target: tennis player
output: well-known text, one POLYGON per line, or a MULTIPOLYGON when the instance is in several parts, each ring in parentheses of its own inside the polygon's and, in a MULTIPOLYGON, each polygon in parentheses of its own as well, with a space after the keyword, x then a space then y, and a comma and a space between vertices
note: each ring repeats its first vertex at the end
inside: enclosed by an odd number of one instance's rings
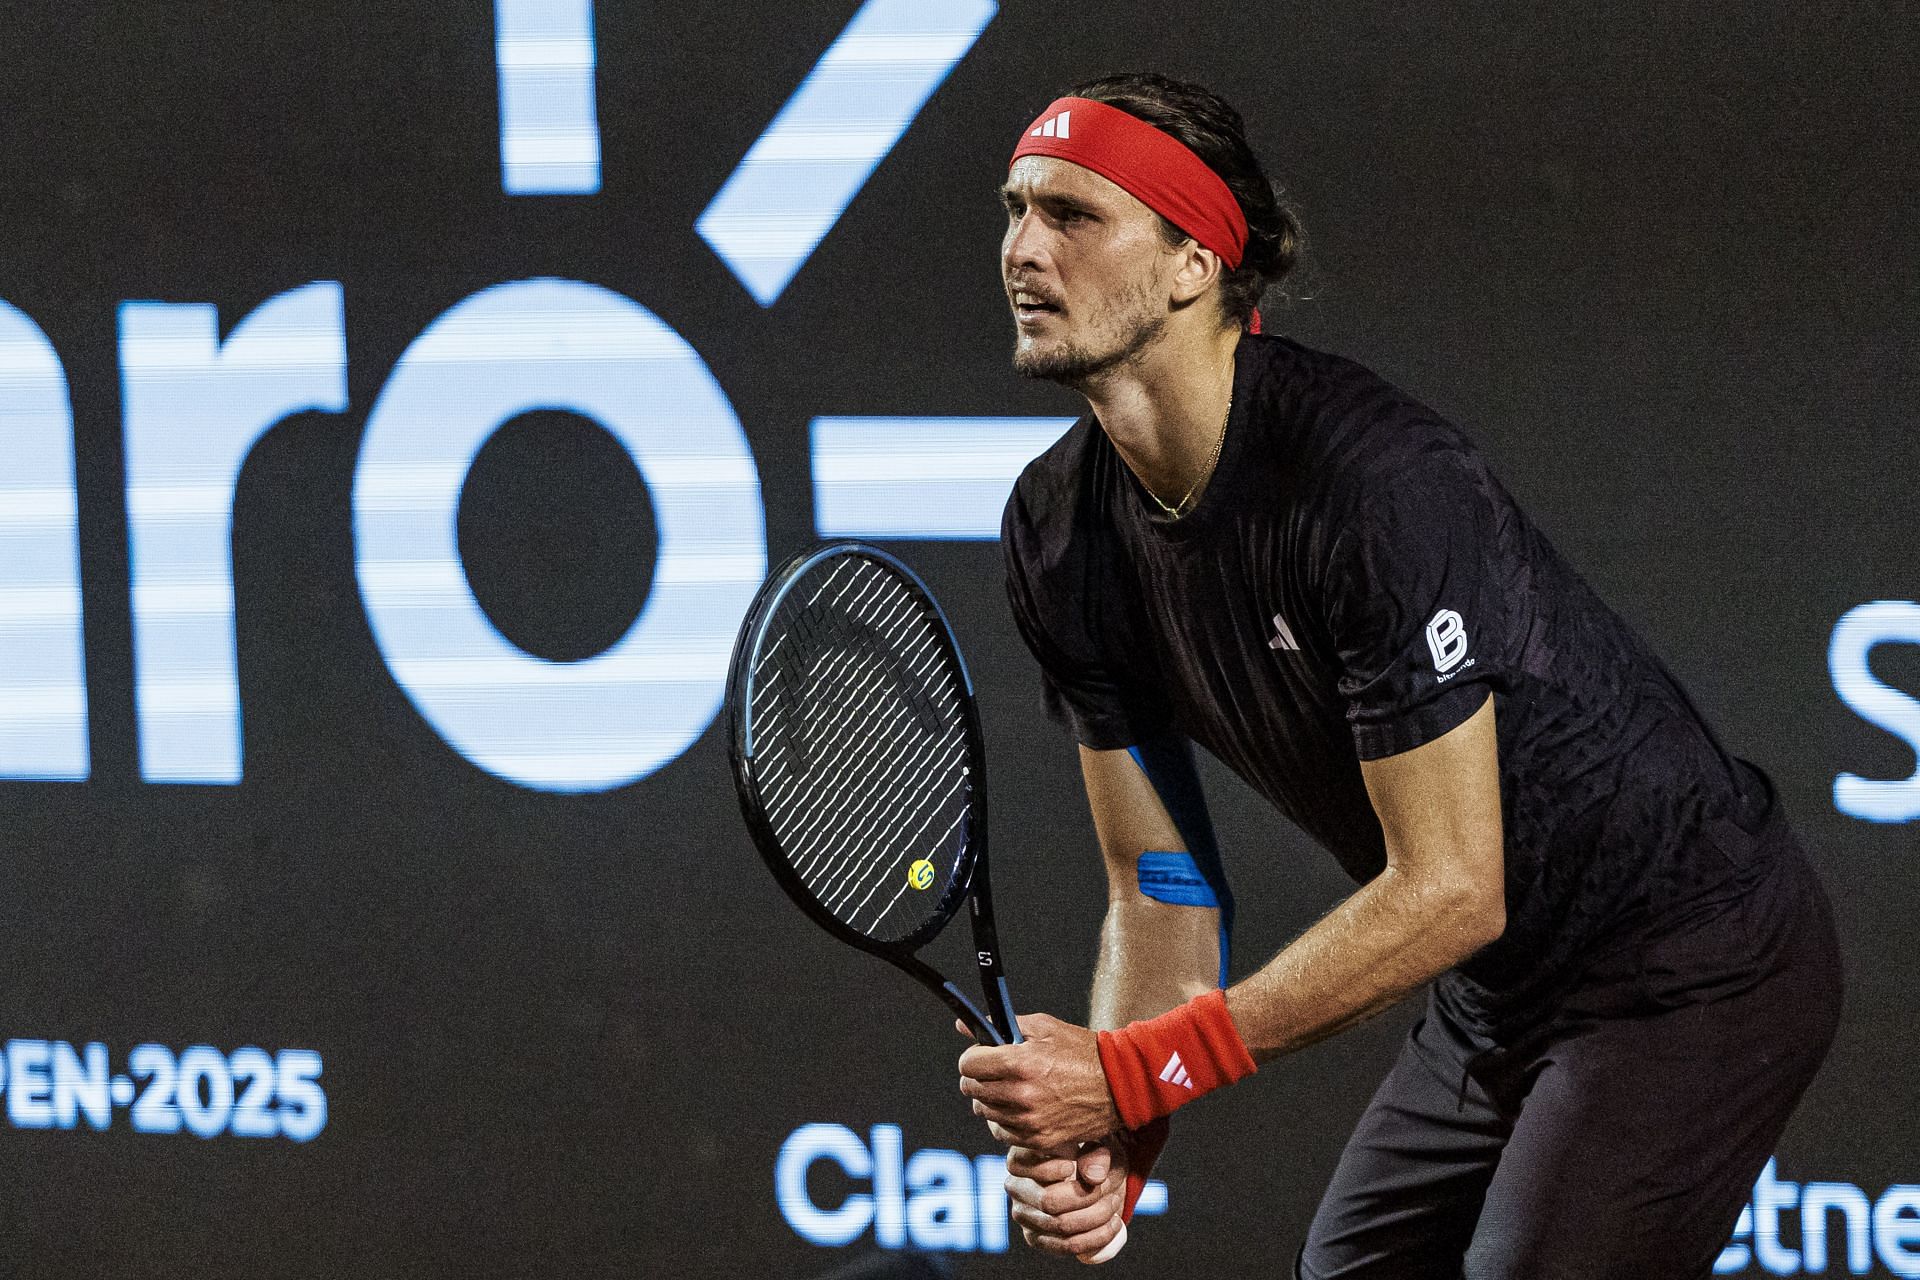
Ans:
POLYGON ((1257 299, 1293 267, 1301 235, 1248 146, 1239 115, 1209 91, 1149 74, 1088 82, 1048 107, 1021 136, 1004 186, 1003 280, 1016 323, 1015 370, 1080 391, 1091 411, 1022 474, 1003 517, 1012 614, 1041 667, 1046 707, 1073 732, 1110 887, 1087 1028, 1043 1015, 1023 1019, 1025 1044, 965 1051, 960 1086, 1009 1152, 1014 1215, 1035 1248, 1090 1260, 1117 1237, 1174 1112, 1427 986, 1425 1009, 1346 1146, 1296 1263, 1301 1277, 1706 1277, 1752 1185, 1835 1034, 1843 991, 1829 906, 1763 772, 1726 751, 1665 665, 1558 555, 1455 425, 1357 363, 1258 331, 1257 299), (1231 901, 1186 743, 1208 750, 1332 854, 1360 887, 1251 975, 1222 990, 1231 901))

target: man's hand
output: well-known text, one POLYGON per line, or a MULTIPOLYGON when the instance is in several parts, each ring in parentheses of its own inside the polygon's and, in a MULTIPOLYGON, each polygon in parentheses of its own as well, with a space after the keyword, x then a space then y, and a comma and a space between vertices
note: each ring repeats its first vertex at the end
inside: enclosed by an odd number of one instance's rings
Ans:
POLYGON ((1080 1143, 1100 1140, 1121 1126, 1101 1064, 1095 1032, 1042 1014, 1021 1016, 1022 1044, 1001 1046, 973 1046, 960 1055, 960 1091, 971 1099, 974 1113, 986 1119, 995 1138, 1005 1143, 1045 1151, 1069 1149, 1080 1143))
POLYGON ((1112 1141, 1088 1146, 1075 1156, 1015 1145, 1008 1153, 1006 1185, 1013 1220, 1020 1226, 1026 1243, 1038 1252, 1088 1262, 1114 1241, 1123 1228, 1121 1217, 1128 1167, 1124 1143, 1112 1141))

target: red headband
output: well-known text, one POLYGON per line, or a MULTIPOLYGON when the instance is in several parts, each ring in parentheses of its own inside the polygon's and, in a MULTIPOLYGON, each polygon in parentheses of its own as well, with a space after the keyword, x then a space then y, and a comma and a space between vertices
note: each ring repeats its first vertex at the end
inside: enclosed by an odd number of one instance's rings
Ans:
POLYGON ((1245 216, 1226 183, 1191 150, 1169 134, 1118 108, 1088 99, 1066 96, 1055 101, 1030 125, 1013 153, 1013 161, 1030 154, 1061 158, 1106 177, 1219 256, 1230 269, 1240 266, 1247 236, 1245 216))

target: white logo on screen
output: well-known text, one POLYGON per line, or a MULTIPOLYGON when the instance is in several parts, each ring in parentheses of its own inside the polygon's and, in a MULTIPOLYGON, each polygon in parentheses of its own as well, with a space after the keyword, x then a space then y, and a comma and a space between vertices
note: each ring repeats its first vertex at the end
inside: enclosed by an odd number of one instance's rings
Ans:
POLYGON ((1450 609, 1441 609, 1426 625, 1426 638, 1437 671, 1444 676, 1458 666, 1466 654, 1468 640, 1461 615, 1450 609))
MULTIPOLYGON (((899 1124, 873 1124, 866 1139, 839 1123, 808 1123, 793 1131, 780 1147, 773 1184, 781 1214, 800 1237, 823 1248, 849 1246, 867 1234, 881 1249, 1001 1253, 1009 1246, 1009 1207, 1005 1189, 1005 1154, 971 1156, 947 1149, 908 1150, 899 1124), (840 1174, 813 1181, 809 1174, 816 1164, 837 1165, 840 1174), (833 1205, 835 1183, 844 1187, 833 1205)), ((1168 1191, 1162 1180, 1146 1182, 1134 1214, 1162 1214, 1168 1210, 1168 1191)))

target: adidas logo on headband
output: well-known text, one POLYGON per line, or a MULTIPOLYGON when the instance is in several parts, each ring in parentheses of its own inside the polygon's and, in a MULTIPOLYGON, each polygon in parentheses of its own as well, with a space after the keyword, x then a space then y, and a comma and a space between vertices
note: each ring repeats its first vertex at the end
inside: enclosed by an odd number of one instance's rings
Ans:
POLYGON ((1108 179, 1219 256, 1230 270, 1242 262, 1248 233, 1245 215, 1225 181, 1191 150, 1172 135, 1127 112, 1096 100, 1070 96, 1057 99, 1034 119, 1014 150, 1012 161, 1031 154, 1066 160, 1108 179), (1070 130, 1075 115, 1080 117, 1081 134, 1075 135, 1070 130))
POLYGON ((1029 136, 1057 137, 1063 139, 1070 139, 1069 126, 1071 110, 1066 110, 1046 119, 1043 124, 1032 129, 1029 136))

